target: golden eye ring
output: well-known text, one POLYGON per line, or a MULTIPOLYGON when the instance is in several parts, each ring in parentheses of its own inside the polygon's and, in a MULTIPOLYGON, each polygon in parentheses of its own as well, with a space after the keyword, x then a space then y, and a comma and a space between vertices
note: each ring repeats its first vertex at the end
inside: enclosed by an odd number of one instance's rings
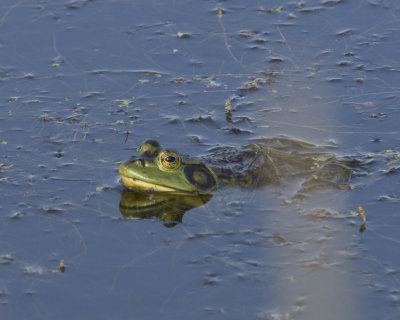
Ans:
POLYGON ((160 156, 160 161, 163 168, 168 170, 173 169, 175 169, 179 167, 181 162, 180 159, 180 157, 178 153, 174 151, 164 151, 160 156))

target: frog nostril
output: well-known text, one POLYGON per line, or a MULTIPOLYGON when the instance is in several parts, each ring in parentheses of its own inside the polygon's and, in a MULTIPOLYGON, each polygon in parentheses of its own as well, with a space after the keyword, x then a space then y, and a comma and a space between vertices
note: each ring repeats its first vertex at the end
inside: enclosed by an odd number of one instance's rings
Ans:
POLYGON ((134 163, 143 167, 145 167, 145 161, 142 159, 137 159, 139 160, 135 160, 134 163))

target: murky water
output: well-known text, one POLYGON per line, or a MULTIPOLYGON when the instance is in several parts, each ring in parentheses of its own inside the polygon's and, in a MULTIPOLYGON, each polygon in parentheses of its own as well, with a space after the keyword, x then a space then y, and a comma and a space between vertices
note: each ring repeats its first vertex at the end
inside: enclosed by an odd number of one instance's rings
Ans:
POLYGON ((19 1, 3 0, 0 5, 0 314, 6 319, 128 318, 227 319, 399 319, 400 260, 398 254, 399 168, 399 5, 393 1, 261 1, 250 3, 239 1, 129 1, 125 0, 19 1), (192 209, 183 216, 183 222, 168 228, 158 218, 138 220, 124 218, 118 208, 123 189, 118 181, 117 164, 128 159, 145 138, 157 139, 164 145, 199 157, 215 145, 246 145, 252 138, 286 136, 322 145, 336 143, 338 157, 349 156, 370 161, 352 180, 353 190, 317 194, 301 203, 293 203, 267 186, 259 190, 228 189, 216 194, 204 205, 192 209), (367 223, 362 233, 358 205, 366 211, 367 223), (224 106, 229 99, 233 111, 228 115, 224 106), (60 260, 65 261, 65 272, 59 271, 60 260))

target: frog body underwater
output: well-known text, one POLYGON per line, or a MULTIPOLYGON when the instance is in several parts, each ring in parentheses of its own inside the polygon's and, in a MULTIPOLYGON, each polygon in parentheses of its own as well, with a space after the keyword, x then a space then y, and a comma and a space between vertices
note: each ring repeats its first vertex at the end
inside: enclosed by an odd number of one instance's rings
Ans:
POLYGON ((135 157, 119 166, 119 172, 123 184, 129 188, 154 192, 164 192, 190 194, 210 194, 216 191, 222 185, 238 186, 255 188, 267 184, 284 186, 287 181, 300 181, 301 186, 299 191, 307 193, 333 187, 338 188, 349 183, 352 171, 329 151, 329 147, 319 147, 302 141, 285 138, 260 138, 249 144, 242 147, 218 147, 211 149, 208 155, 198 160, 194 160, 180 154, 174 150, 163 150, 158 142, 151 140, 145 141, 139 149, 139 157, 135 157))

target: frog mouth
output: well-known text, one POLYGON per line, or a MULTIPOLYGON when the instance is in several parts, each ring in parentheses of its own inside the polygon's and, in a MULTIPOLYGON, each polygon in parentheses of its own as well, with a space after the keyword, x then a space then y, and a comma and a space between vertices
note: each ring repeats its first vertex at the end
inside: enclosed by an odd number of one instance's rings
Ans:
POLYGON ((121 179, 124 185, 128 186, 129 187, 141 189, 152 192, 178 192, 176 191, 184 192, 181 190, 172 188, 161 185, 158 185, 153 183, 147 182, 129 177, 121 175, 121 179))

